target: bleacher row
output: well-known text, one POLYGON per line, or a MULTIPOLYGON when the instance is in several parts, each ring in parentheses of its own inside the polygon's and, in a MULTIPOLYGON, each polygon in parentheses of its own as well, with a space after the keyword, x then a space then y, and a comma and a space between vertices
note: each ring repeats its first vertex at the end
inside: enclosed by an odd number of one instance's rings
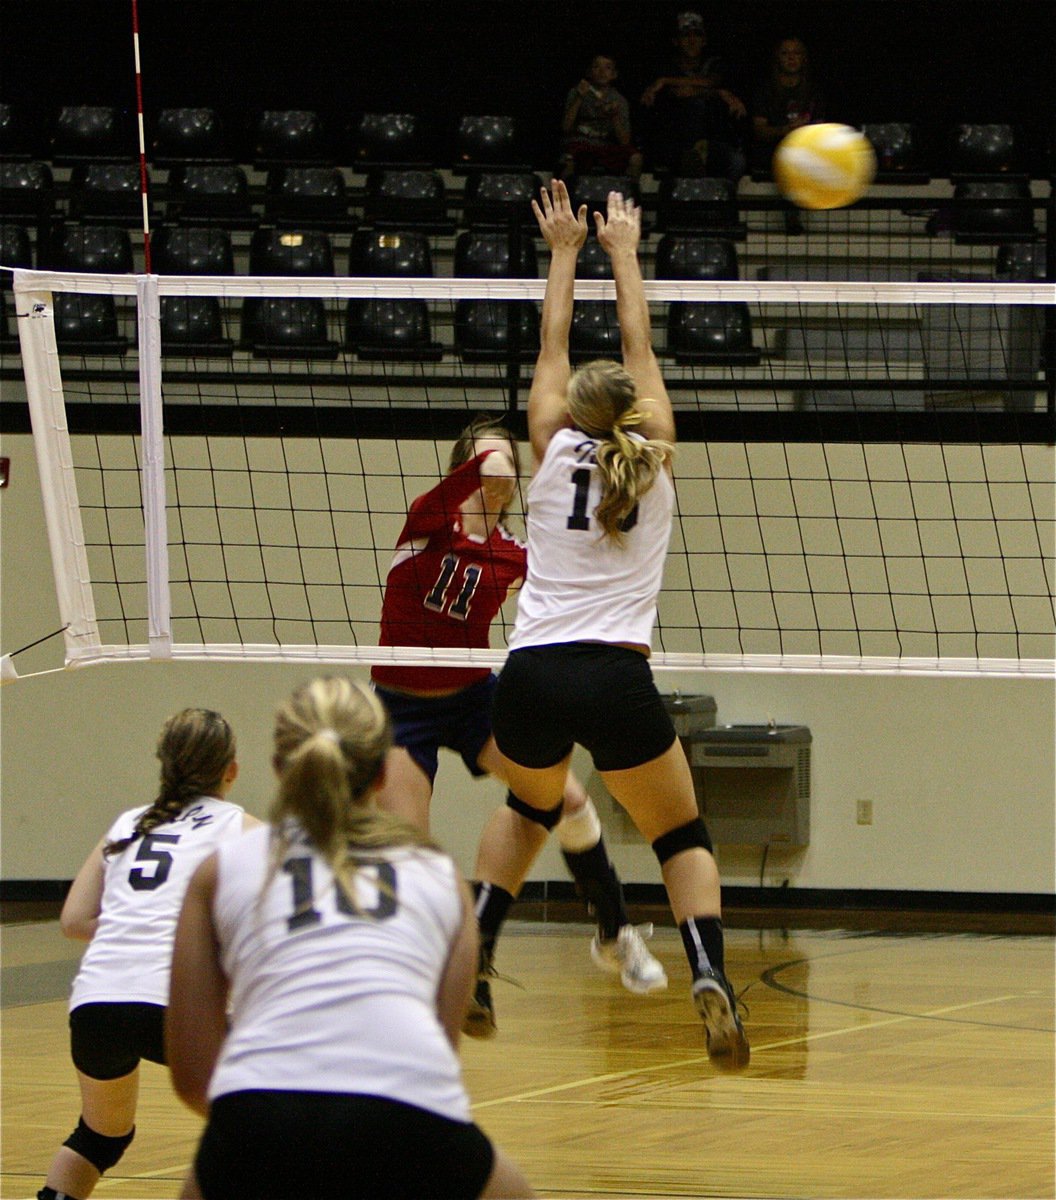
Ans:
MULTIPOLYGON (((353 167, 317 160, 323 150, 314 113, 264 113, 251 165, 227 161, 210 110, 180 109, 161 114, 152 142, 153 270, 164 273, 286 275, 537 277, 539 268, 529 204, 544 176, 515 159, 516 122, 508 117, 462 118, 459 162, 442 168, 418 158, 417 119, 406 114, 367 114, 357 126, 362 136, 353 167)), ((321 300, 291 298, 242 300, 237 308, 206 297, 163 300, 162 352, 197 357, 248 352, 257 357, 335 358, 343 352, 367 361, 436 362, 451 350, 464 362, 530 361, 538 347, 538 309, 531 303, 457 302, 440 338, 431 326, 430 306, 419 300, 350 300, 339 316, 321 300)), ((73 109, 64 132, 55 131, 51 163, 15 156, 0 163, 0 263, 119 274, 143 267, 129 230, 142 220, 139 164, 116 157, 117 115, 112 109, 73 109)), ((667 177, 642 182, 591 175, 574 181, 574 199, 597 207, 612 186, 638 194, 647 210, 649 271, 659 279, 731 280, 745 275, 745 256, 755 278, 899 278, 881 250, 853 267, 821 261, 813 250, 796 262, 785 246, 780 257, 758 251, 780 209, 771 187, 745 181, 739 191, 723 179, 667 177)), ((1035 197, 1027 179, 1001 173, 1014 162, 1014 137, 1005 126, 966 127, 964 165, 993 170, 949 181, 950 195, 930 189, 932 211, 944 205, 948 220, 927 233, 950 248, 950 259, 927 259, 931 274, 949 273, 956 245, 983 246, 984 266, 975 252, 969 262, 974 277, 1044 279, 1046 246, 1038 238, 1035 197), (983 190, 973 196, 956 194, 970 183, 983 190)), ((748 306, 741 304, 673 303, 657 319, 664 352, 680 364, 712 363, 749 367, 760 361, 748 306)), ((120 355, 132 342, 112 298, 66 295, 57 300, 56 329, 64 353, 120 355)), ((619 341, 613 304, 578 303, 573 328, 573 355, 582 358, 617 353, 619 341)), ((818 335, 782 329, 767 341, 766 352, 800 357, 818 349, 818 335)), ((898 169, 896 127, 885 126, 888 150, 880 155, 882 175, 922 191, 921 175, 898 169)), ((607 258, 591 238, 581 257, 580 276, 601 279, 610 273, 607 258)), ((895 216, 917 215, 910 200, 884 215, 889 250, 895 216)), ((15 346, 5 305, 0 350, 15 346)), ((868 240, 870 223, 859 221, 859 231, 868 240)), ((844 337, 839 350, 859 353, 844 337)))

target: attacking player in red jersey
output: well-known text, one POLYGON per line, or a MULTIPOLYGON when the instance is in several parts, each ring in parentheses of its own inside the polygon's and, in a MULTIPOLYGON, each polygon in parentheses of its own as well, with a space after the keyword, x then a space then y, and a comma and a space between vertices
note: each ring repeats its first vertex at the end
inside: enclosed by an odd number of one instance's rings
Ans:
MULTIPOLYGON (((485 417, 472 422, 454 444, 446 477, 412 503, 386 580, 379 644, 436 648, 488 648, 491 625, 509 593, 525 579, 528 549, 506 528, 505 517, 519 482, 519 455, 515 441, 503 426, 485 417)), ((592 943, 592 957, 601 968, 619 974, 626 989, 641 994, 665 988, 666 973, 644 944, 642 933, 629 923, 618 876, 607 855, 597 814, 580 783, 569 773, 562 805, 543 822, 510 792, 505 806, 493 813, 482 835, 474 874, 491 882, 474 885, 481 936, 481 971, 465 1028, 471 1036, 488 1037, 496 1032, 489 979, 493 975, 492 956, 497 934, 549 830, 556 826, 563 855, 581 894, 595 912, 599 927, 592 943), (510 855, 511 844, 522 848, 519 856, 510 855)), ((471 775, 504 778, 503 760, 491 735, 491 701, 497 677, 486 667, 420 667, 388 664, 374 666, 371 679, 393 718, 395 742, 380 803, 426 830, 440 746, 459 752, 471 775)))

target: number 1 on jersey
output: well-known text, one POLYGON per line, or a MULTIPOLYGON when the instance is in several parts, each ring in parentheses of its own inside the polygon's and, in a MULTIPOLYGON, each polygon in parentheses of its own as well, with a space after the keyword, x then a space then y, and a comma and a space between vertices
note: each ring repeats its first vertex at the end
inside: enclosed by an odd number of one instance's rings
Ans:
MULTIPOLYGON (((581 467, 573 470, 571 477, 574 488, 573 509, 567 520, 567 528, 571 530, 589 530, 590 520, 587 511, 591 473, 589 469, 581 467)), ((638 505, 636 504, 620 524, 620 530, 625 533, 634 528, 638 518, 638 505)))

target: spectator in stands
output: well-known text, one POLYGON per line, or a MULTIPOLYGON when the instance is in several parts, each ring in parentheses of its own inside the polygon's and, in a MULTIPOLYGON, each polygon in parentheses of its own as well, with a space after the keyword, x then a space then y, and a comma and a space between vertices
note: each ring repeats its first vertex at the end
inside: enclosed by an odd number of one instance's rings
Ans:
POLYGON ((804 125, 817 122, 824 118, 824 98, 811 73, 808 51, 804 42, 797 37, 787 37, 778 42, 773 52, 770 75, 754 94, 752 108, 752 127, 754 138, 752 153, 752 168, 767 169, 775 147, 789 132, 804 125))
POLYGON ((658 163, 679 174, 725 177, 736 183, 745 172, 746 159, 743 147, 747 111, 744 102, 726 86, 727 66, 718 55, 708 53, 708 39, 702 15, 688 10, 677 16, 673 59, 667 72, 655 79, 642 94, 641 103, 647 108, 654 109, 654 153, 658 163))
MULTIPOLYGON (((772 57, 770 74, 753 96, 752 113, 753 143, 751 149, 751 167, 753 171, 768 172, 776 145, 793 129, 822 120, 824 116, 824 98, 811 73, 806 44, 799 37, 785 37, 776 44, 772 57)), ((791 204, 783 204, 785 231, 791 234, 801 234, 803 229, 799 213, 791 204)))
POLYGON ((613 57, 598 53, 591 59, 587 72, 568 93, 562 120, 563 143, 559 176, 566 181, 574 175, 593 171, 639 178, 642 167, 642 155, 632 142, 628 101, 613 85, 619 74, 613 57))

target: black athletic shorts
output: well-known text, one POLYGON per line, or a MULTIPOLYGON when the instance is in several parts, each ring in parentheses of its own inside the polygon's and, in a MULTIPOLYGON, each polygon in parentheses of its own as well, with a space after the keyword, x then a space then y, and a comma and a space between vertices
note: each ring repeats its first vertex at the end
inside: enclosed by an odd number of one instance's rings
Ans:
POLYGON ((670 748, 676 737, 674 726, 656 687, 648 660, 642 653, 621 647, 594 643, 568 643, 512 650, 501 674, 493 702, 492 727, 499 750, 514 762, 529 768, 545 768, 560 762, 577 743, 587 749, 599 771, 630 769, 654 760, 670 748))
POLYGON ((77 1006, 70 1012, 71 1053, 74 1064, 78 1071, 96 1080, 112 1080, 128 1074, 135 1069, 142 1058, 165 1065, 164 1032, 165 1006, 140 1002, 89 1002, 77 1006))
POLYGON ((380 1097, 313 1092, 247 1090, 216 1097, 193 1165, 204 1200, 328 1200, 335 1196, 355 1200, 414 1200, 479 1197, 492 1171, 495 1151, 485 1134, 474 1124, 451 1120, 411 1105, 380 1097))
POLYGON ((487 774, 476 763, 491 734, 490 710, 496 678, 493 674, 463 690, 444 696, 417 696, 398 692, 374 683, 374 690, 386 705, 393 723, 394 744, 404 748, 433 784, 438 768, 438 749, 443 746, 458 753, 472 776, 481 777, 487 774))

